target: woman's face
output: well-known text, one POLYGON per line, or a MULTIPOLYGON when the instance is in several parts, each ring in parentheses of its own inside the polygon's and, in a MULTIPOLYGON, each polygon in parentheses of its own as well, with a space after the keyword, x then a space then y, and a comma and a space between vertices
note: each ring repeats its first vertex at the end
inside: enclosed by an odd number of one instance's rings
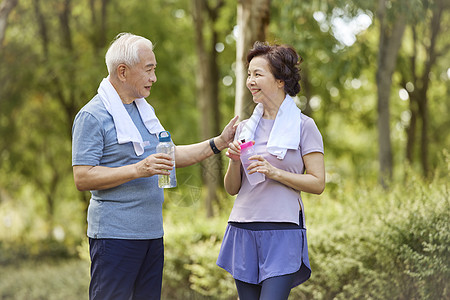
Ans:
POLYGON ((271 71, 269 66, 269 62, 263 57, 257 56, 252 59, 249 64, 248 71, 248 75, 246 85, 253 97, 253 101, 256 103, 268 104, 272 102, 278 102, 280 95, 280 88, 283 92, 284 83, 283 81, 275 79, 271 71))

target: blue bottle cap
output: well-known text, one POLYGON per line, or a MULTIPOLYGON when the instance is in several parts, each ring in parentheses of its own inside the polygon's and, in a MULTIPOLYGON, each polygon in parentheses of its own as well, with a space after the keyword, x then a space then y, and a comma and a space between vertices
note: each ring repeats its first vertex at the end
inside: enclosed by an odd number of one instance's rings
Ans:
POLYGON ((170 131, 161 131, 158 136, 160 142, 170 142, 171 140, 171 136, 169 132, 170 131))

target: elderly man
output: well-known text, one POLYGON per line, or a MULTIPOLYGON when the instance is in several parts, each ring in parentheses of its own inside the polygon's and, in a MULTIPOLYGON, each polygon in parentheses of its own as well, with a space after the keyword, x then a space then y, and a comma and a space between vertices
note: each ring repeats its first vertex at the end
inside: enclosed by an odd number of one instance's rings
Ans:
MULTIPOLYGON (((106 63, 109 75, 100 84, 97 95, 81 109, 74 120, 73 129, 72 163, 75 185, 81 191, 91 191, 92 195, 88 210, 88 227, 87 234, 89 238, 91 262, 91 280, 89 290, 90 299, 160 299, 161 293, 164 254, 163 237, 162 206, 164 199, 163 189, 158 188, 157 175, 168 175, 174 164, 169 155, 156 153, 156 146, 158 142, 158 133, 164 130, 152 108, 144 98, 149 97, 152 86, 157 80, 155 72, 157 64, 151 41, 145 38, 128 33, 122 33, 117 36, 106 53, 106 63)), ((206 141, 190 145, 176 146, 175 155, 176 167, 183 167, 191 165, 220 152, 234 139, 236 116, 230 122, 219 136, 206 141)))

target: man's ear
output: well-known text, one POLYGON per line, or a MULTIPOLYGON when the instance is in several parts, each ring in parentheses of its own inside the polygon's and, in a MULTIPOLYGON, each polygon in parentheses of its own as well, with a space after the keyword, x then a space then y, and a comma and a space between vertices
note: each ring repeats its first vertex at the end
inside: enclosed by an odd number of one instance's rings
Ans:
POLYGON ((127 77, 128 73, 128 67, 124 64, 119 64, 117 68, 117 76, 120 81, 125 81, 127 77))

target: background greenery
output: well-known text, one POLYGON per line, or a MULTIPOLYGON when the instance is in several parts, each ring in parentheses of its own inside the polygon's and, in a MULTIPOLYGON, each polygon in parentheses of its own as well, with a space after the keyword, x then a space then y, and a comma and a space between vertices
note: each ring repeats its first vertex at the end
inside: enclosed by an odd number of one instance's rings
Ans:
MULTIPOLYGON (((312 271, 311 279, 291 292, 291 299, 450 299, 449 222, 450 121, 449 116, 450 37, 443 33, 437 42, 440 55, 427 75, 430 86, 428 93, 429 132, 428 151, 429 172, 423 172, 419 147, 414 148, 412 161, 406 162, 407 131, 411 118, 410 98, 400 98, 399 91, 407 89, 414 76, 410 71, 412 53, 416 54, 417 73, 427 59, 426 46, 431 42, 428 27, 430 1, 416 1, 414 8, 407 7, 411 20, 405 33, 391 90, 391 119, 394 175, 387 188, 378 185, 377 105, 375 77, 379 35, 375 8, 366 1, 280 1, 271 2, 271 19, 267 35, 269 41, 293 45, 304 58, 302 83, 299 104, 303 111, 314 118, 323 136, 326 150, 327 188, 321 196, 304 195, 312 271), (345 44, 339 39, 333 22, 339 17, 349 21, 362 14, 369 16, 371 25, 356 35, 354 44, 345 44)), ((158 80, 149 99, 165 127, 170 130, 177 145, 198 141, 202 117, 197 108, 195 84, 197 59, 195 50, 191 0, 114 1, 98 1, 20 0, 10 16, 5 38, 0 52, 0 299, 86 299, 89 280, 89 262, 86 236, 86 209, 90 195, 75 190, 71 170, 71 128, 74 115, 95 93, 101 78, 105 77, 104 54, 110 41, 117 33, 127 31, 146 36, 154 42, 158 65, 158 80)), ((233 199, 220 190, 214 218, 206 218, 201 166, 177 169, 179 187, 166 192, 164 209, 165 235, 165 264, 163 299, 237 299, 232 278, 215 263, 233 199)), ((236 1, 227 0, 214 26, 219 34, 220 110, 224 125, 234 115, 234 66, 236 46, 236 1)), ((449 12, 445 10, 442 17, 442 32, 449 28, 449 12)))

